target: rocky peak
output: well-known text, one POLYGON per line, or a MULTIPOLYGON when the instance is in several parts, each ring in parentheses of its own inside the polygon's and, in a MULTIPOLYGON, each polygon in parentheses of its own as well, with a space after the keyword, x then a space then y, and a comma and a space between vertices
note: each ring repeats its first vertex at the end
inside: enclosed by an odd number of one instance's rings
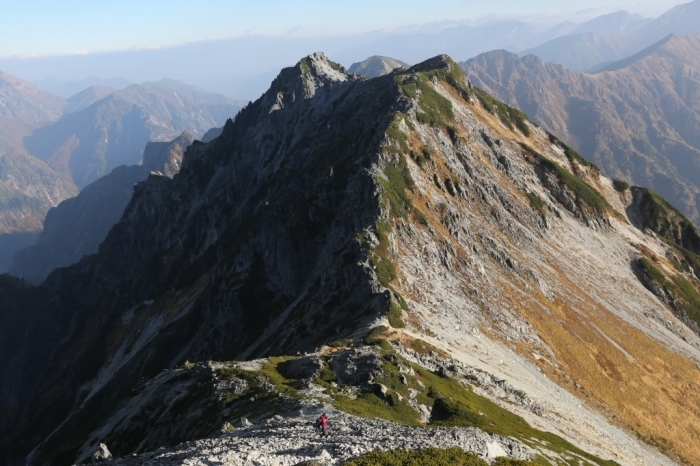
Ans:
POLYGON ((156 142, 150 141, 147 143, 144 151, 143 164, 149 170, 163 173, 167 177, 171 178, 179 172, 185 150, 194 142, 194 138, 189 132, 185 131, 177 138, 168 142, 156 142))
POLYGON ((293 67, 283 69, 263 97, 270 112, 276 111, 300 99, 308 99, 313 97, 319 89, 331 87, 336 84, 352 80, 360 79, 359 77, 348 73, 343 66, 330 60, 323 52, 316 52, 303 58, 293 67))

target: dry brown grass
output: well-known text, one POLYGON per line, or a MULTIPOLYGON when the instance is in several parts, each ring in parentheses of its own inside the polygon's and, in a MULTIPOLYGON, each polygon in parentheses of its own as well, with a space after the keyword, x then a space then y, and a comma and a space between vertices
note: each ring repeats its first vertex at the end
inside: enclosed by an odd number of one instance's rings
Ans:
MULTIPOLYGON (((584 394, 601 403, 622 422, 648 443, 656 446, 673 458, 688 464, 700 464, 700 370, 693 362, 668 350, 658 342, 590 300, 583 309, 573 310, 564 302, 553 304, 541 298, 519 308, 522 313, 556 354, 561 372, 546 364, 540 367, 564 386, 577 382, 584 394)), ((583 291, 572 285, 572 291, 577 297, 585 296, 583 291)))

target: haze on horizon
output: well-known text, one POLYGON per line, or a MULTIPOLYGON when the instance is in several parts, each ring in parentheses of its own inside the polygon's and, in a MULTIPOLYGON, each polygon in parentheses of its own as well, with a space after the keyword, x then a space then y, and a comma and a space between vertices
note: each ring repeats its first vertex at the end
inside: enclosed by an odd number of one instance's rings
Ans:
POLYGON ((481 21, 505 17, 552 24, 563 21, 583 21, 599 15, 623 10, 649 17, 657 16, 680 2, 671 0, 656 1, 612 0, 544 0, 540 1, 496 0, 485 2, 477 0, 394 1, 356 0, 351 7, 318 0, 261 0, 257 2, 205 0, 195 3, 182 0, 165 0, 105 2, 81 0, 67 0, 60 2, 45 0, 13 0, 3 6, 3 13, 0 17, 0 58, 80 54, 167 47, 200 41, 247 36, 286 36, 298 38, 357 35, 373 32, 396 33, 406 29, 418 29, 420 25, 450 21, 481 21))

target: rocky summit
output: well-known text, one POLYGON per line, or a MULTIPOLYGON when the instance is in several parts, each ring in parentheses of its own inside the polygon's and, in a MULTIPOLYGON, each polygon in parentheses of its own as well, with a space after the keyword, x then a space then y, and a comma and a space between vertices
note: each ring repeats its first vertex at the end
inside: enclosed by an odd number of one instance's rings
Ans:
POLYGON ((1 323, 0 451, 6 464, 72 464, 108 454, 123 464, 340 464, 379 450, 459 447, 475 454, 474 464, 496 464, 506 458, 530 464, 692 464, 700 461, 697 427, 700 418, 700 314, 698 234, 691 222, 654 192, 608 179, 591 163, 519 112, 472 86, 461 68, 446 55, 372 79, 364 79, 316 52, 280 72, 267 93, 240 111, 210 143, 192 142, 174 178, 155 173, 138 185, 119 222, 112 228, 97 253, 53 273, 37 288, 8 276, 0 276, 1 323), (321 410, 331 415, 331 437, 320 439, 310 425, 321 410))

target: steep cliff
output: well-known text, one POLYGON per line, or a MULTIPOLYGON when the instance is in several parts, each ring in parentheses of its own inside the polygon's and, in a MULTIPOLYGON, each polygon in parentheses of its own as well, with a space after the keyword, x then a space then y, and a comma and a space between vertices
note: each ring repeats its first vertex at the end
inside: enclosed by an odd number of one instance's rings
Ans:
POLYGON ((108 174, 87 186, 76 196, 62 202, 56 207, 51 209, 46 216, 41 233, 35 244, 21 250, 14 255, 9 273, 36 284, 41 283, 50 272, 60 267, 65 267, 79 261, 83 256, 96 253, 99 245, 106 237, 109 231, 120 219, 133 194, 135 184, 145 180, 151 172, 160 172, 171 179, 179 170, 184 152, 195 139, 185 131, 181 136, 169 142, 148 142, 144 151, 143 165, 123 166, 117 167, 108 174))
MULTIPOLYGON (((194 143, 184 155, 180 173, 172 179, 154 174, 138 185, 122 217, 95 254, 53 274, 38 288, 7 284, 12 303, 26 301, 24 337, 0 362, 3 403, 0 432, 6 462, 19 462, 26 454, 30 464, 71 464, 108 436, 120 456, 219 434, 220 423, 259 409, 260 419, 276 414, 264 400, 293 397, 295 390, 305 390, 344 411, 419 426, 471 426, 506 437, 497 448, 515 444, 557 450, 548 460, 597 464, 672 464, 673 460, 695 463, 700 457, 694 426, 700 421, 700 339, 692 324, 697 283, 693 260, 677 261, 678 243, 638 229, 627 215, 635 196, 514 109, 473 88, 457 64, 444 55, 372 80, 358 78, 316 53, 283 70, 262 97, 242 110, 211 143, 194 143), (310 352, 325 344, 344 346, 382 345, 345 351, 312 366, 314 375, 295 373, 287 363, 300 357, 272 358, 256 363, 211 364, 189 373, 190 361, 245 359, 310 352), (173 403, 147 403, 157 392, 173 403)), ((283 430, 285 423, 272 418, 269 425, 283 430)), ((129 464, 148 464, 148 455, 129 464)))

